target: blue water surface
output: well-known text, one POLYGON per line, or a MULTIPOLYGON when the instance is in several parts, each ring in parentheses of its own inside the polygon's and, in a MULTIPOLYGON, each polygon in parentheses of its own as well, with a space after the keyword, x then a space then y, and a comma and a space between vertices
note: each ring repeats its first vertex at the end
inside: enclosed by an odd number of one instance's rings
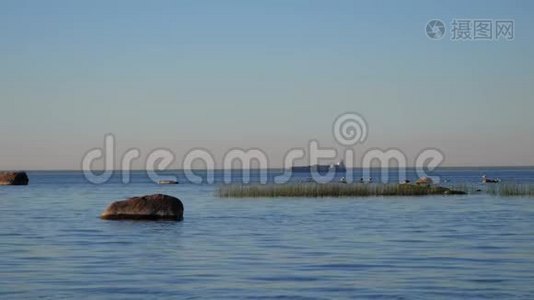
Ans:
MULTIPOLYGON (((484 194, 418 197, 232 199, 216 197, 216 190, 222 174, 217 174, 216 184, 156 185, 143 172, 135 173, 131 184, 122 184, 117 176, 102 186, 88 183, 79 172, 29 172, 30 186, 0 186, 0 298, 99 299, 145 299, 168 298, 191 299, 338 299, 348 298, 413 299, 490 298, 496 299, 534 298, 534 198, 503 198, 484 194), (152 193, 163 193, 179 197, 185 205, 184 222, 103 221, 97 217, 111 201, 152 193)), ((516 182, 534 182, 534 169, 523 168, 444 169, 437 172, 452 183, 478 183, 482 174, 516 182)))

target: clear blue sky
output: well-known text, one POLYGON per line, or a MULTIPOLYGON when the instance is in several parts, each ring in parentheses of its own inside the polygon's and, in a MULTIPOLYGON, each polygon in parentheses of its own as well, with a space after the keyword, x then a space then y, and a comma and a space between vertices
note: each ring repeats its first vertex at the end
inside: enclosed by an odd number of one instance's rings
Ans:
POLYGON ((397 147, 412 155, 427 147, 437 147, 446 154, 446 165, 534 165, 534 1, 182 1, 0 1, 0 169, 77 169, 85 151, 102 144, 105 133, 115 133, 119 150, 137 146, 144 152, 160 147, 172 148, 180 161, 182 152, 194 147, 204 147, 219 155, 231 147, 261 147, 272 155, 272 166, 281 165, 282 154, 291 147, 305 145, 310 138, 316 138, 326 146, 335 144, 331 137, 331 123, 336 116, 346 111, 358 111, 369 123, 369 140, 357 149, 397 147), (449 23, 455 18, 515 19, 515 37, 513 41, 473 41, 457 42, 449 40, 449 23), (437 18, 447 22, 447 36, 439 41, 427 39, 424 29, 428 20, 437 18))

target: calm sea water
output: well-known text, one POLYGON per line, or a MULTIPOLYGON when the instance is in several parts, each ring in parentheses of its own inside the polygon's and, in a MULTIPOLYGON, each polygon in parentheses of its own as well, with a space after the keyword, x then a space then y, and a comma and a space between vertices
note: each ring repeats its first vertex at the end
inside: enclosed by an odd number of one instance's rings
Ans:
MULTIPOLYGON (((215 196, 216 185, 185 184, 161 186, 151 183, 143 173, 135 173, 131 184, 125 185, 115 178, 107 184, 95 185, 86 182, 78 172, 29 172, 30 185, 21 187, 0 187, 0 298, 103 299, 201 298, 220 299, 250 298, 307 299, 371 298, 388 299, 491 298, 497 299, 534 298, 534 198, 502 198, 485 195, 422 197, 287 199, 220 199, 215 196), (101 211, 112 201, 152 193, 165 193, 179 197, 185 205, 184 222, 103 221, 98 218, 101 211)), ((534 182, 534 169, 445 169, 438 172, 451 183, 478 182, 482 174, 516 182, 534 182)))

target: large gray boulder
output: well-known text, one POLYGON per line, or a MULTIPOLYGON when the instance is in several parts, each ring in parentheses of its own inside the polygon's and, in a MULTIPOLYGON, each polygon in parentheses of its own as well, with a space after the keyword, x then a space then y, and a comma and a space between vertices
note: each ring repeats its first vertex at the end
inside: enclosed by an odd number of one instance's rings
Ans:
POLYGON ((116 220, 174 220, 179 221, 183 220, 183 204, 179 199, 171 196, 160 194, 156 194, 154 195, 150 195, 130 198, 126 200, 114 202, 108 206, 106 210, 101 215, 101 219, 116 220))
POLYGON ((0 185, 27 185, 29 181, 27 174, 24 172, 16 172, 10 171, 12 172, 0 172, 0 185))

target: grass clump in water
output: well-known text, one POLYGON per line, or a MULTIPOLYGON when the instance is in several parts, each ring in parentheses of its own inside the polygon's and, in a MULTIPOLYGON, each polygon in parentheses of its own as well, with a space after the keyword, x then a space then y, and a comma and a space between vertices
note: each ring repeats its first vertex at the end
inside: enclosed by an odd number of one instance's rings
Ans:
POLYGON ((507 183, 505 184, 497 184, 490 186, 487 190, 489 194, 500 196, 534 196, 534 184, 515 184, 507 183))
POLYGON ((429 186, 406 184, 362 184, 356 183, 352 184, 332 183, 321 184, 319 183, 293 183, 289 184, 251 185, 224 185, 219 187, 218 194, 221 197, 353 197, 376 196, 411 196, 457 194, 465 194, 465 191, 456 190, 452 190, 448 188, 436 186, 429 186))

